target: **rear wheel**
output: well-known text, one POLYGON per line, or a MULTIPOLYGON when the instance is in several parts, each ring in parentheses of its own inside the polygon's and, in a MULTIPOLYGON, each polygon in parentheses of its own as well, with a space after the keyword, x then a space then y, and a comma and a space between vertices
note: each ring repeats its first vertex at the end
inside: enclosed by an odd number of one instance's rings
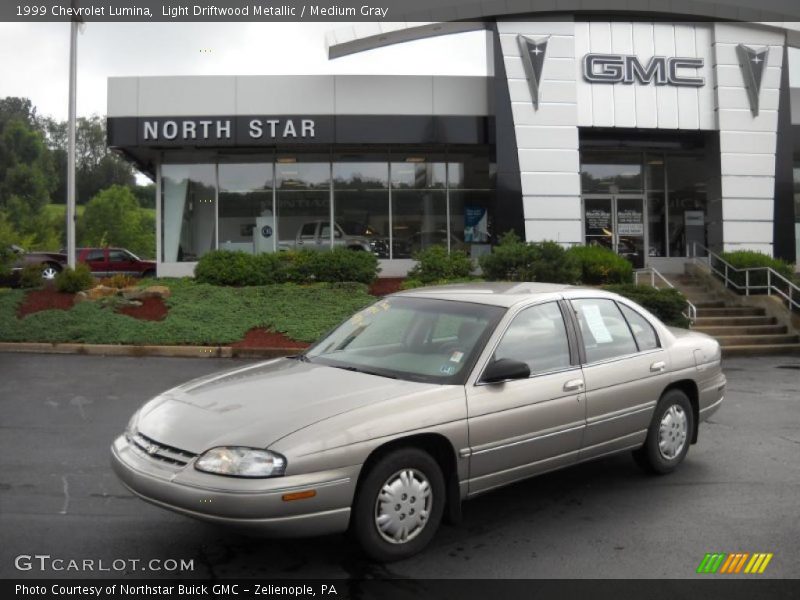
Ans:
POLYGON ((694 430, 694 416, 690 400, 683 391, 676 389, 668 390, 662 397, 657 404, 644 446, 634 452, 634 457, 637 463, 645 470, 653 473, 664 474, 671 472, 682 462, 688 451, 692 434, 694 430))
POLYGON ((373 559, 385 562, 406 558, 422 550, 434 536, 441 520, 445 503, 445 488, 444 477, 438 464, 427 452, 414 448, 404 448, 392 452, 383 457, 372 467, 360 486, 355 499, 351 524, 354 535, 365 552, 373 559))

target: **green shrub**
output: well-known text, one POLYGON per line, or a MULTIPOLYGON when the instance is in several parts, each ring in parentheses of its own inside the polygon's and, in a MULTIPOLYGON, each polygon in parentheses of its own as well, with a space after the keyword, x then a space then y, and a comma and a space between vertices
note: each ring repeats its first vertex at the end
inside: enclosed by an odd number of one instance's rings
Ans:
POLYGON ((308 250, 267 253, 255 255, 239 251, 216 250, 208 253, 201 257, 195 270, 195 277, 198 282, 215 285, 236 286, 258 286, 289 282, 300 283, 323 282, 341 282, 345 281, 369 284, 374 280, 379 269, 377 259, 372 253, 338 248, 328 252, 320 252, 308 250))
POLYGON ((501 239, 499 244, 493 248, 492 253, 481 257, 479 261, 485 278, 491 281, 534 281, 558 283, 575 283, 579 275, 578 262, 559 244, 552 241, 529 243, 524 242, 513 232, 508 232, 501 239))
MULTIPOLYGON (((786 261, 755 251, 743 250, 745 251, 723 252, 720 256, 734 267, 740 269, 763 267, 770 267, 791 281, 795 278, 794 266, 786 261)), ((751 286, 765 286, 767 282, 767 275, 765 271, 755 271, 750 273, 749 282, 751 286)), ((729 278, 742 287, 746 284, 746 273, 729 272, 729 278)), ((778 280, 772 280, 773 285, 779 285, 778 280)))
POLYGON ((627 260, 604 246, 592 245, 594 246, 574 246, 568 250, 567 254, 573 257, 577 262, 580 272, 580 282, 587 285, 618 284, 626 284, 632 281, 632 264, 627 260))
POLYGON ((19 286, 22 288, 37 288, 42 286, 43 284, 42 272, 46 265, 40 263, 30 264, 24 266, 20 273, 19 280, 19 286))
POLYGON ((319 282, 357 282, 369 285, 377 276, 379 270, 377 257, 370 252, 340 248, 336 248, 331 251, 320 252, 306 251, 313 255, 310 259, 312 273, 310 279, 300 280, 293 280, 299 283, 311 280, 319 282))
POLYGON ((445 280, 469 278, 474 266, 471 260, 464 252, 455 250, 449 253, 445 246, 435 245, 418 252, 413 256, 417 263, 408 273, 409 278, 418 280, 424 284, 445 280))
POLYGON ((646 286, 638 286, 633 284, 604 285, 604 289, 628 298, 639 304, 651 312, 667 325, 679 327, 688 327, 690 321, 683 315, 688 306, 685 297, 677 290, 673 288, 657 288, 646 286))
POLYGON ((76 293, 93 287, 95 281, 88 266, 82 263, 78 263, 74 269, 67 267, 57 274, 55 281, 57 291, 68 293, 76 293))
POLYGON ((199 282, 216 285, 243 286, 261 285, 265 283, 263 274, 254 255, 239 251, 216 250, 203 255, 200 259, 195 269, 195 277, 199 282))
POLYGON ((306 282, 313 281, 315 273, 315 262, 318 252, 306 249, 298 251, 293 250, 281 252, 278 255, 279 272, 283 281, 290 282, 306 282))

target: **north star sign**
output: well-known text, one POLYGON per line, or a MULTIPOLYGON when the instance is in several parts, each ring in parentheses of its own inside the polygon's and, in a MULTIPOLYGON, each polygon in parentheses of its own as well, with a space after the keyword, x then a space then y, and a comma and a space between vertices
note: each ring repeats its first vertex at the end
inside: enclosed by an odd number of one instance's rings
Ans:
POLYGON ((643 84, 653 83, 658 86, 669 85, 683 87, 701 87, 705 85, 705 78, 695 75, 704 65, 704 58, 654 56, 644 65, 636 55, 588 53, 583 57, 583 78, 590 83, 633 84, 637 82, 643 84))
POLYGON ((240 118, 187 118, 171 119, 165 118, 141 119, 140 141, 147 143, 168 142, 184 142, 188 144, 200 142, 231 142, 242 136, 254 141, 280 141, 313 140, 316 136, 316 123, 314 119, 300 118, 262 118, 248 117, 243 124, 240 118))

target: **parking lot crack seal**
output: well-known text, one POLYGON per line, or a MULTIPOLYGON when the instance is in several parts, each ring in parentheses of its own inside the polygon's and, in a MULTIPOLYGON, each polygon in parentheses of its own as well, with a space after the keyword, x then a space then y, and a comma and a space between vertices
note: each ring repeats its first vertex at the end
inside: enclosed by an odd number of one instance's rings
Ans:
POLYGON ((69 512, 68 511, 70 501, 69 486, 68 481, 66 476, 62 476, 63 488, 64 500, 60 514, 65 515, 69 512))

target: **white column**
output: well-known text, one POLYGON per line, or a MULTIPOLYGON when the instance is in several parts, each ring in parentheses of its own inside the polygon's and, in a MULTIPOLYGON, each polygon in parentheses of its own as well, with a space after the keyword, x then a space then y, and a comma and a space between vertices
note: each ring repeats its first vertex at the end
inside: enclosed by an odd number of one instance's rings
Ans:
POLYGON ((554 240, 568 246, 582 242, 576 87, 575 38, 575 22, 538 22, 498 21, 498 28, 508 81, 520 166, 526 236, 528 241, 554 240), (540 89, 539 110, 534 110, 516 37, 519 33, 534 39, 550 36, 547 48, 540 89))
POLYGON ((751 25, 715 23, 713 34, 713 55, 716 84, 715 93, 718 126, 720 134, 720 174, 719 197, 711 200, 720 204, 715 212, 721 215, 721 230, 718 234, 726 251, 754 250, 773 255, 773 236, 775 161, 781 71, 785 38, 784 33, 751 25), (769 54, 761 85, 759 116, 753 117, 736 51, 739 42, 755 48, 769 46, 769 54))

